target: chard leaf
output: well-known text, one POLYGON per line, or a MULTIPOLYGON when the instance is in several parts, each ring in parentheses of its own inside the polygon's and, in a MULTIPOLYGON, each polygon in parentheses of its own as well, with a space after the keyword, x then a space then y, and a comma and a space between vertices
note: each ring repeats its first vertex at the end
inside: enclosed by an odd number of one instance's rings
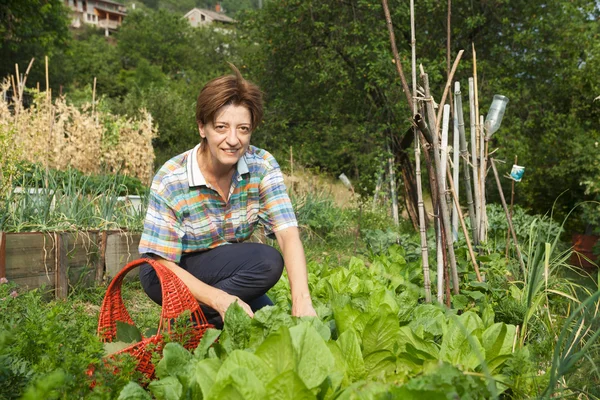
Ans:
POLYGON ((413 314, 413 319, 408 325, 414 332, 420 327, 422 327, 424 331, 432 337, 441 336, 443 333, 443 326, 446 322, 444 312, 438 305, 430 304, 423 304, 416 307, 413 314))
POLYGON ((295 351, 298 357, 297 372, 299 376, 309 389, 319 386, 328 375, 334 370, 335 362, 334 358, 323 339, 315 329, 306 323, 303 323, 289 329, 295 351))
POLYGON ((516 333, 516 327, 513 325, 508 325, 504 323, 495 323, 483 332, 482 340, 485 351, 486 359, 491 372, 492 372, 505 361, 507 357, 502 357, 512 354, 512 347, 516 333))
POLYGON ((315 395, 308 389, 300 377, 295 372, 290 370, 282 373, 273 379, 267 386, 266 390, 268 399, 283 399, 306 400, 310 400, 315 399, 315 395))
POLYGON ((155 398, 159 399, 170 400, 179 400, 183 392, 183 386, 176 377, 172 376, 165 377, 166 378, 150 382, 148 388, 155 398))
POLYGON ((152 397, 138 384, 134 382, 129 382, 121 391, 118 396, 118 400, 152 400, 152 397))
POLYGON ((400 327, 397 342, 399 350, 411 353, 416 356, 416 352, 420 352, 423 357, 422 360, 429 359, 437 359, 439 355, 439 346, 432 340, 422 338, 416 335, 409 326, 400 327))
POLYGON ((331 330, 328 325, 325 324, 320 318, 316 317, 304 317, 300 318, 301 323, 306 323, 315 328, 315 329, 323 339, 323 340, 328 341, 331 339, 331 330))
POLYGON ((384 350, 394 351, 394 346, 397 341, 400 329, 396 315, 390 312, 388 306, 382 306, 379 311, 369 322, 365 328, 362 336, 363 354, 368 355, 374 352, 384 350))
POLYGON ((294 370, 296 366, 296 353, 295 353, 290 334, 289 328, 282 326, 279 330, 269 335, 257 349, 255 355, 262 359, 270 368, 274 374, 280 373, 290 370, 294 370))
POLYGON ((234 398, 238 398, 248 400, 264 400, 266 396, 265 386, 255 373, 247 368, 242 367, 234 368, 232 363, 231 368, 224 370, 223 365, 217 374, 217 378, 206 400, 216 399, 217 400, 234 398))
POLYGON ((243 349, 248 347, 250 339, 251 318, 241 307, 237 302, 230 305, 226 312, 224 320, 224 326, 223 333, 221 337, 223 346, 228 353, 236 349, 243 349))
POLYGON ((116 321, 116 341, 128 343, 136 343, 142 340, 142 336, 140 330, 134 325, 124 322, 120 321, 116 321))
POLYGON ((399 306, 392 291, 388 290, 383 287, 381 287, 376 290, 369 296, 369 300, 367 310, 371 311, 371 310, 375 311, 383 304, 387 305, 393 313, 397 314, 399 310, 399 306))
POLYGON ((360 342, 357 333, 352 329, 341 334, 337 341, 340 350, 346 362, 347 367, 346 372, 350 381, 357 381, 364 378, 366 373, 365 366, 360 346, 360 342))
POLYGON ((260 358, 254 354, 243 350, 234 350, 223 363, 217 375, 216 380, 218 381, 223 379, 234 370, 241 368, 245 368, 254 373, 261 382, 264 388, 270 382, 274 374, 269 369, 268 365, 260 358))
POLYGON ((199 362, 195 365, 193 377, 190 386, 192 393, 192 398, 207 398, 208 394, 209 394, 216 379, 217 374, 223 362, 216 358, 212 358, 210 359, 205 359, 199 362))
POLYGON ((365 357, 364 362, 365 368, 367 372, 367 380, 385 380, 384 378, 390 374, 394 373, 396 365, 396 357, 390 350, 379 350, 371 353, 365 357))
POLYGON ((157 365, 156 368, 156 376, 162 379, 171 376, 176 377, 179 375, 184 375, 188 369, 189 363, 192 357, 192 356, 180 343, 171 342, 166 344, 163 350, 163 357, 157 365))
POLYGON ((194 356, 199 359, 203 359, 206 358, 209 349, 219 337, 223 331, 214 329, 210 329, 206 330, 201 339, 197 347, 194 351, 194 356))
MULTIPOLYGON (((344 389, 335 399, 336 400, 378 399, 394 398, 387 396, 392 388, 392 384, 388 383, 359 381, 344 389)), ((400 397, 395 397, 400 399, 400 397)))
POLYGON ((336 341, 330 341, 326 343, 328 348, 331 352, 334 358, 334 372, 330 373, 330 377, 332 381, 331 387, 335 391, 340 385, 345 386, 349 385, 350 381, 346 373, 347 367, 346 361, 336 341))
POLYGON ((360 311, 352 307, 347 303, 343 308, 334 307, 334 317, 337 329, 338 335, 349 329, 352 329, 357 318, 361 315, 360 311))
POLYGON ((476 333, 478 329, 476 325, 476 319, 467 314, 477 315, 468 312, 458 317, 449 318, 447 330, 443 336, 440 351, 440 359, 447 362, 452 365, 474 370, 485 360, 485 350, 481 344, 476 333))

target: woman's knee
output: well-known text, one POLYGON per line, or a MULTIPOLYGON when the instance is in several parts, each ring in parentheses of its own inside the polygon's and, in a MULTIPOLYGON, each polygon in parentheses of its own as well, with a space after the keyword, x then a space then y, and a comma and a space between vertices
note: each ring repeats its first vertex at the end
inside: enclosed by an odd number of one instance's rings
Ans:
POLYGON ((266 280, 270 282, 274 285, 282 275, 284 264, 283 258, 280 252, 276 249, 274 247, 262 244, 258 244, 257 255, 257 259, 260 263, 266 280))

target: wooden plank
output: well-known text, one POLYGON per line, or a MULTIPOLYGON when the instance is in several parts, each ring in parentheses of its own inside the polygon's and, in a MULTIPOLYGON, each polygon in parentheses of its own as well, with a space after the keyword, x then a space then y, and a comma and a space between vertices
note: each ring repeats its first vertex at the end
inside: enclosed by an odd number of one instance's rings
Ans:
POLYGON ((61 234, 66 243, 64 247, 67 250, 66 257, 68 264, 67 270, 68 282, 68 287, 91 287, 95 284, 96 267, 98 255, 98 233, 94 231, 78 231, 61 234))
MULTIPOLYGON (((55 282, 55 258, 56 246, 53 235, 38 232, 34 233, 5 233, 5 256, 6 278, 14 281, 42 275, 48 276, 44 283, 54 286, 55 282)), ((35 278, 32 282, 36 282, 35 278)), ((36 287, 28 287, 32 289, 36 287)))
POLYGON ((56 284, 55 289, 56 298, 63 299, 67 298, 68 292, 68 260, 67 255, 68 251, 66 234, 62 233, 54 233, 57 251, 56 252, 56 276, 55 280, 56 284))
POLYGON ((39 275, 31 275, 10 279, 10 281, 16 284, 21 288, 29 290, 39 288, 44 286, 48 287, 53 291, 54 286, 55 278, 54 274, 48 275, 44 273, 39 275))
POLYGON ((0 278, 6 278, 6 236, 5 232, 0 232, 0 278))
POLYGON ((71 232, 63 234, 63 236, 66 240, 67 255, 69 262, 69 267, 78 266, 78 267, 95 264, 98 254, 98 232, 79 231, 77 232, 71 232))
MULTIPOLYGON (((118 232, 116 233, 109 233, 107 237, 106 258, 106 275, 110 278, 114 277, 126 264, 142 256, 138 253, 138 246, 141 238, 141 234, 134 234, 126 232, 118 232)), ((133 279, 137 278, 137 267, 134 271, 127 274, 126 279, 133 279)))
POLYGON ((103 231, 99 234, 98 241, 99 253, 96 265, 96 269, 95 280, 96 284, 100 284, 104 277, 104 272, 106 256, 107 238, 107 231, 103 231))

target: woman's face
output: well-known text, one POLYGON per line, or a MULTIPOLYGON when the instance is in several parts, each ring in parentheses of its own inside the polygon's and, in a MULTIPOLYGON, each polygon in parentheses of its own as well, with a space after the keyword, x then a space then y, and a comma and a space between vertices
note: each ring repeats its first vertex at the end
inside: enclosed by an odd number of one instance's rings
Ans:
POLYGON ((206 124, 199 123, 199 129, 201 137, 207 139, 205 144, 210 157, 210 163, 212 167, 221 169, 235 166, 237 162, 244 154, 248 148, 251 135, 251 113, 246 107, 239 105, 226 105, 217 111, 214 123, 210 122, 206 124))

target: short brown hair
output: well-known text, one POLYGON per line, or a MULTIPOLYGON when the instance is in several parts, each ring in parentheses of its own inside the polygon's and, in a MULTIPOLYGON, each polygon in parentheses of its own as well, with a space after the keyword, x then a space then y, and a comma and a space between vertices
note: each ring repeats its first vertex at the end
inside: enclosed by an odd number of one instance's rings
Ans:
POLYGON ((263 106, 262 93, 258 86, 251 82, 243 78, 240 72, 233 64, 229 63, 235 75, 225 75, 214 79, 208 82, 202 89, 197 99, 196 112, 196 122, 204 124, 213 123, 218 110, 227 105, 239 105, 244 106, 250 111, 251 117, 251 128, 253 131, 262 119, 263 113, 263 106))

